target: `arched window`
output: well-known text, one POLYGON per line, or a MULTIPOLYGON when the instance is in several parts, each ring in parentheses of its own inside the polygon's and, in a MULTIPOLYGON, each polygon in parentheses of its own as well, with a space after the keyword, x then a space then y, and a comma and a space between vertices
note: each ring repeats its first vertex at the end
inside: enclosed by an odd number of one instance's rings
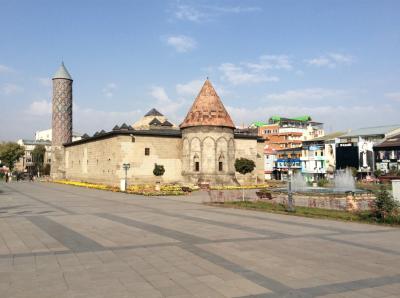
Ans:
POLYGON ((200 170, 200 163, 199 158, 197 154, 195 154, 193 159, 194 165, 194 170, 195 172, 199 172, 200 170))
POLYGON ((222 168, 224 168, 223 164, 224 166, 224 157, 223 153, 221 153, 218 160, 218 168, 221 173, 224 169, 222 168))

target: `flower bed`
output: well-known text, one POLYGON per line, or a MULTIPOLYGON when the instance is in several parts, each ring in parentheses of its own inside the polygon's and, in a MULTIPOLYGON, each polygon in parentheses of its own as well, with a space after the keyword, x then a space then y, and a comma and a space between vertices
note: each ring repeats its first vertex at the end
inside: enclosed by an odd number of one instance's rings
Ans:
MULTIPOLYGON (((137 194, 141 195, 150 196, 171 196, 184 195, 190 192, 198 189, 198 187, 192 186, 182 186, 174 184, 165 185, 161 185, 160 191, 155 191, 155 185, 145 184, 147 185, 132 185, 127 187, 127 193, 137 194)), ((117 192, 121 190, 117 187, 103 184, 99 184, 84 182, 65 180, 54 180, 51 182, 62 184, 95 189, 112 191, 117 192)))
POLYGON ((115 191, 119 191, 119 188, 112 186, 101 184, 96 184, 92 183, 75 181, 65 180, 53 180, 52 182, 60 184, 70 185, 74 186, 90 188, 95 189, 104 190, 115 191))

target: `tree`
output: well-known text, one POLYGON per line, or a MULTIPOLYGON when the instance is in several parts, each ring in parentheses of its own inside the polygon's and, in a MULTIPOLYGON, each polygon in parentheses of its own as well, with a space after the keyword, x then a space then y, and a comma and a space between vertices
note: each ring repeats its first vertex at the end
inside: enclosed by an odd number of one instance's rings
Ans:
POLYGON ((23 147, 16 143, 12 142, 6 142, 8 143, 4 143, 0 144, 0 159, 4 165, 5 165, 12 171, 16 162, 23 156, 24 156, 25 151, 24 147, 23 147))
POLYGON ((399 204, 393 197, 385 188, 383 185, 382 185, 376 196, 374 210, 375 215, 378 219, 382 219, 384 221, 386 217, 392 215, 399 208, 399 204))
POLYGON ((42 171, 43 167, 46 150, 45 146, 43 145, 36 145, 33 150, 31 154, 32 158, 32 160, 38 172, 42 171))
MULTIPOLYGON (((253 160, 250 160, 245 158, 235 159, 235 165, 234 163, 235 169, 236 171, 243 175, 247 175, 245 174, 250 173, 254 170, 255 167, 255 164, 253 160)), ((244 188, 242 188, 242 199, 244 202, 244 188)))
POLYGON ((51 167, 52 166, 48 163, 46 163, 43 168, 43 175, 50 175, 51 167))
MULTIPOLYGON (((161 176, 165 173, 165 169, 163 165, 159 165, 155 163, 154 170, 153 168, 153 173, 156 177, 160 177, 161 176)), ((156 184, 156 190, 159 191, 160 189, 159 181, 157 181, 156 184)))

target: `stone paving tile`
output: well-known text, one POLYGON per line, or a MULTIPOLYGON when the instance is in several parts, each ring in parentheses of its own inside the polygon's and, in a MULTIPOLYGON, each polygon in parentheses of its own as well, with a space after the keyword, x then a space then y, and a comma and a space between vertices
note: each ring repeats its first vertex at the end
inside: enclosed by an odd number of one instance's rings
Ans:
POLYGON ((172 218, 168 216, 145 212, 138 214, 118 214, 118 216, 145 222, 149 222, 156 225, 161 225, 162 227, 170 229, 187 234, 204 238, 211 240, 227 239, 231 238, 252 237, 256 237, 260 235, 250 232, 239 231, 231 228, 219 227, 217 230, 214 225, 209 224, 205 223, 200 224, 189 220, 185 220, 180 218, 172 218))
POLYGON ((87 237, 108 248, 132 245, 142 245, 159 243, 176 242, 166 237, 152 234, 136 228, 113 222, 109 220, 90 215, 69 215, 67 216, 51 217, 51 219, 87 237))
POLYGON ((397 297, 400 291, 399 258, 399 229, 383 227, 286 216, 241 210, 215 208, 168 198, 151 198, 51 184, 12 183, 4 186, 5 192, 0 193, 0 297, 219 297, 397 297))

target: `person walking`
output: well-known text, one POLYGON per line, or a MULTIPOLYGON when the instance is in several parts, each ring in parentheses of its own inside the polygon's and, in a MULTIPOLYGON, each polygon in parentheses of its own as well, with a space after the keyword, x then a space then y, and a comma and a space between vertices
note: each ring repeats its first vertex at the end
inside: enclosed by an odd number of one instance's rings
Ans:
POLYGON ((5 176, 6 183, 8 183, 9 179, 9 172, 7 172, 6 171, 5 176))

